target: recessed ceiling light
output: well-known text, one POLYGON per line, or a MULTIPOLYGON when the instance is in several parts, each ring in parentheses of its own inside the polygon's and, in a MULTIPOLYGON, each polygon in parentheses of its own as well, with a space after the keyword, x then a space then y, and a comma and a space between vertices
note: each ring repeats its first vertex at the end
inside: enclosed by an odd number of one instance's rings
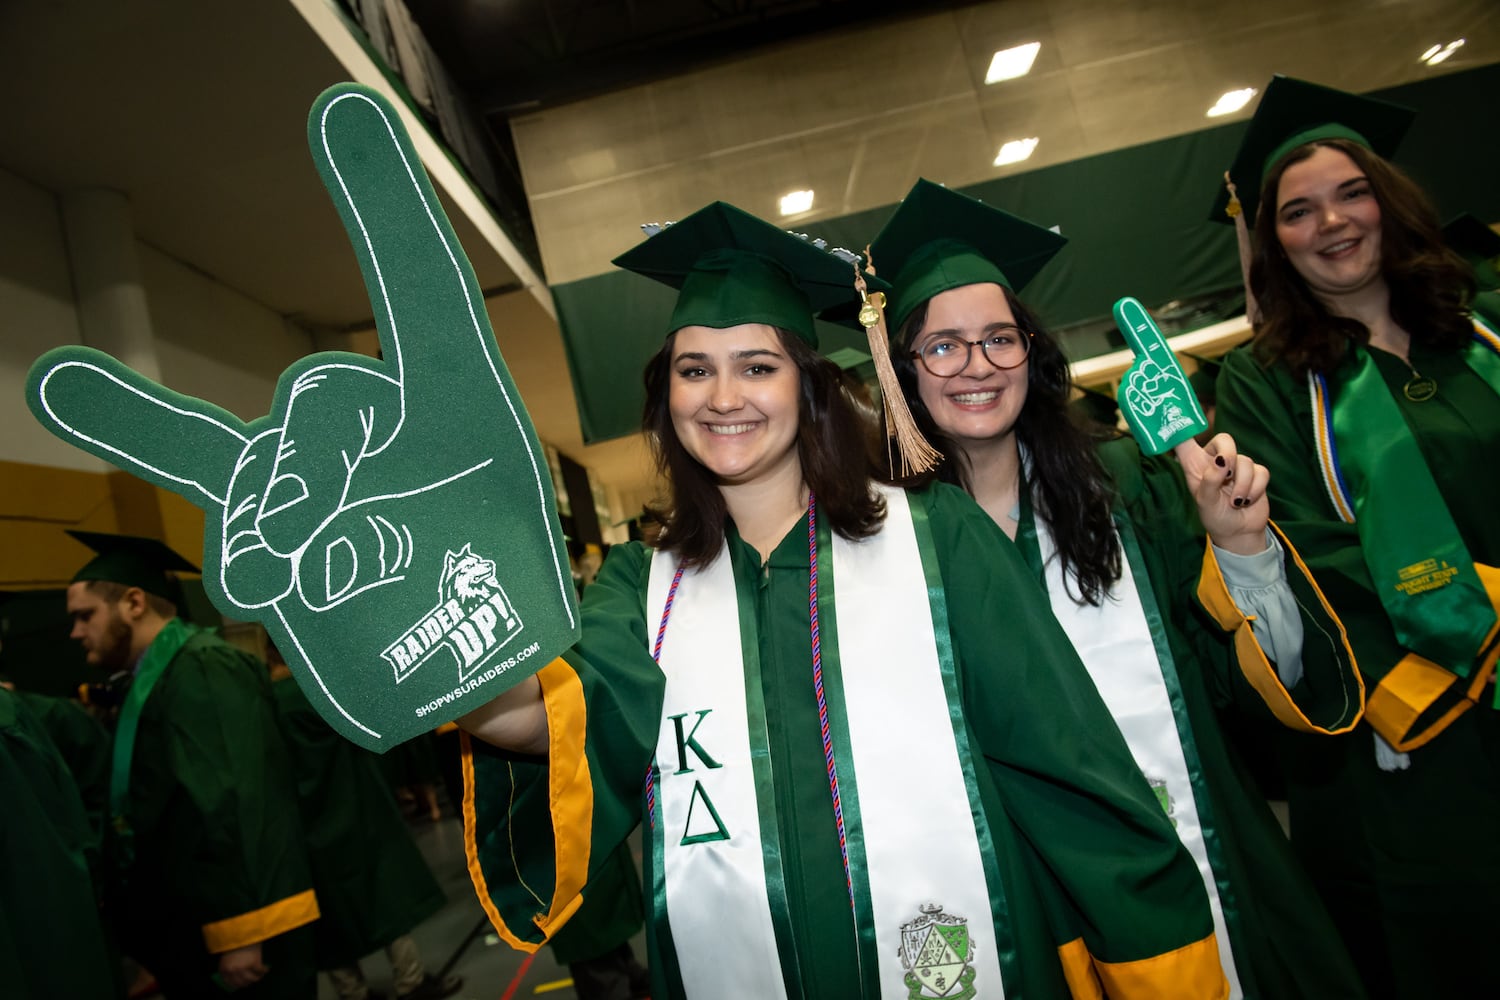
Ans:
POLYGON ((1040 48, 1040 42, 1032 42, 995 52, 985 77, 985 84, 990 84, 1027 75, 1040 48))
POLYGON ((1420 61, 1430 66, 1438 65, 1453 55, 1456 50, 1465 44, 1465 39, 1461 38, 1449 42, 1444 46, 1434 45, 1421 56, 1420 61))
POLYGON ((1217 101, 1206 113, 1207 117, 1217 117, 1235 112, 1244 107, 1257 92, 1257 88, 1243 88, 1227 92, 1220 96, 1217 101))
POLYGON ((994 162, 995 166, 1006 165, 1022 161, 1030 157, 1039 143, 1039 138, 1035 137, 1009 141, 1003 144, 994 162))
POLYGON ((784 216, 799 214, 807 211, 812 207, 814 199, 814 191, 809 189, 791 192, 780 199, 780 213, 784 216))

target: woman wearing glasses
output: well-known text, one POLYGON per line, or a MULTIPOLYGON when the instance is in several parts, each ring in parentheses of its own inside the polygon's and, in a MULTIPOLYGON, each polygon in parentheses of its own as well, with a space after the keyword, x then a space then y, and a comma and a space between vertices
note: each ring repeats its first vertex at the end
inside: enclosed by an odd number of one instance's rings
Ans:
POLYGON ((872 263, 896 286, 887 315, 893 334, 896 373, 917 425, 945 457, 934 475, 964 487, 1018 545, 1184 845, 1196 860, 1214 912, 1221 958, 1235 997, 1362 997, 1358 978, 1279 828, 1219 725, 1216 712, 1231 707, 1301 732, 1346 732, 1361 717, 1362 691, 1339 626, 1307 579, 1283 564, 1286 548, 1268 528, 1267 474, 1222 434, 1176 463, 1143 458, 1131 439, 1094 437, 1070 423, 1066 410, 1070 386, 1066 358, 1014 293, 1064 244, 1060 236, 929 182, 920 181, 872 245, 872 263))
POLYGON ((1128 1000, 1221 1000, 1228 996, 1201 881, 1011 546, 965 495, 943 484, 915 493, 869 483, 869 430, 832 363, 817 353, 812 313, 853 300, 851 264, 730 206, 715 203, 651 237, 615 262, 680 290, 664 342, 646 368, 646 424, 670 483, 657 546, 616 545, 583 601, 581 643, 463 723, 493 748, 473 746, 466 817, 471 873, 498 931, 519 948, 533 948, 594 893, 599 857, 641 825, 654 996, 706 998, 1106 997, 1128 1000))

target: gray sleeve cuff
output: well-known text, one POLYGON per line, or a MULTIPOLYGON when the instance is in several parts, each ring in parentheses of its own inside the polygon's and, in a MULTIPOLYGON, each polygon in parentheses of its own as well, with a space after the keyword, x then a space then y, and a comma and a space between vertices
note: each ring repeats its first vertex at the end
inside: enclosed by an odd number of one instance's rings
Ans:
POLYGON ((1257 555, 1241 556, 1213 545, 1213 552, 1231 596, 1241 611, 1256 618, 1252 627, 1256 638, 1269 659, 1276 663, 1279 678, 1285 687, 1293 687, 1302 677, 1301 653, 1303 637, 1303 622, 1286 576, 1283 547, 1268 526, 1266 530, 1267 548, 1257 555))

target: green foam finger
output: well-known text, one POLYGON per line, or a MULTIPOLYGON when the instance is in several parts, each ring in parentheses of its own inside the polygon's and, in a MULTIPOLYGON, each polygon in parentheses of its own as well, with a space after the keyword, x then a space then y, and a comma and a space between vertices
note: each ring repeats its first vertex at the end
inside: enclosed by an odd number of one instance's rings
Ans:
POLYGON ((372 455, 389 446, 399 422, 401 386, 383 372, 373 370, 377 363, 352 355, 338 363, 327 354, 317 356, 320 363, 291 380, 284 411, 279 409, 283 429, 258 508, 258 528, 273 551, 290 556, 337 511, 354 488, 352 480, 372 455))
POLYGON ((1122 377, 1117 394, 1120 408, 1134 437, 1145 454, 1152 455, 1162 454, 1207 429, 1207 420, 1180 364, 1157 326, 1143 305, 1134 297, 1123 297, 1114 304, 1113 313, 1116 323, 1135 354, 1135 360, 1122 377))
POLYGON ((64 346, 48 352, 33 363, 27 381, 27 402, 34 416, 54 434, 99 458, 180 495, 204 510, 222 508, 235 465, 248 440, 246 425, 227 411, 200 399, 172 392, 104 353, 81 346, 64 346))
POLYGON ((380 752, 473 709, 540 668, 575 642, 581 625, 544 452, 500 356, 473 274, 394 110, 367 88, 343 84, 320 96, 309 118, 309 145, 360 261, 386 356, 383 361, 332 352, 300 358, 279 377, 270 413, 246 424, 211 404, 169 392, 110 358, 83 348, 64 348, 43 357, 33 369, 28 399, 39 421, 70 442, 210 509, 202 563, 205 588, 221 612, 264 624, 319 713, 344 736, 380 752))
POLYGON ((309 143, 318 170, 344 224, 368 290, 386 363, 403 383, 407 408, 431 407, 451 413, 455 402, 447 372, 455 363, 502 370, 478 283, 396 111, 376 92, 355 84, 340 84, 324 92, 313 105, 308 121, 309 143))

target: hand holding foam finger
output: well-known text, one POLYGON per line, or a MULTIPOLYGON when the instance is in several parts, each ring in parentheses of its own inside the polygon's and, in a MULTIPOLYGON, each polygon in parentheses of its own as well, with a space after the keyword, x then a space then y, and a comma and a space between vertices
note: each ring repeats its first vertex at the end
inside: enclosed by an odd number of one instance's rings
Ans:
POLYGON ((1265 548, 1265 531, 1269 518, 1269 504, 1266 494, 1270 471, 1239 452, 1231 436, 1222 433, 1217 435, 1202 449, 1191 441, 1177 448, 1180 459, 1188 449, 1196 449, 1201 457, 1201 463, 1190 453, 1182 462, 1184 473, 1198 507, 1200 520, 1216 545, 1229 551, 1247 555, 1258 553, 1265 548))

